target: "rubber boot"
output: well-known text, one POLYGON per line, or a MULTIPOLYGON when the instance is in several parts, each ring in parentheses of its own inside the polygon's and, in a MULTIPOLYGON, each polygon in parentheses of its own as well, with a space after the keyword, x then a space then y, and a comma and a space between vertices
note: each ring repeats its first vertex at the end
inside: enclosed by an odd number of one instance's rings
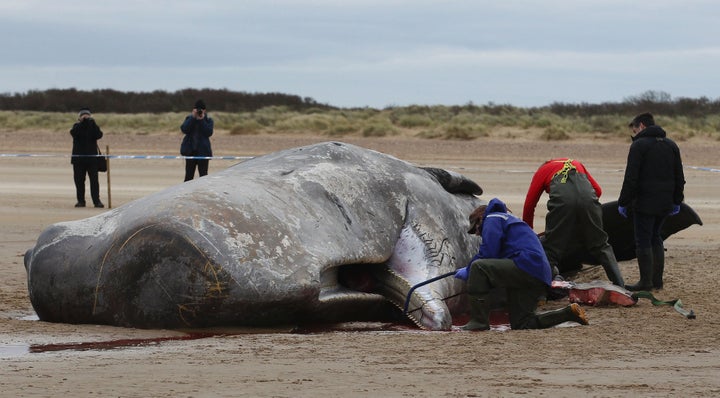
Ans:
POLYGON ((664 262, 665 255, 663 246, 652 246, 653 260, 653 265, 652 284, 654 289, 663 289, 663 284, 664 262))
POLYGON ((640 280, 638 283, 631 285, 626 285, 625 288, 631 291, 650 291, 653 286, 653 278, 654 258, 652 248, 638 248, 636 251, 638 264, 640 275, 640 280))
POLYGON ((539 328, 549 328, 568 321, 576 322, 582 325, 588 325, 589 323, 584 309, 577 303, 573 303, 560 309, 545 312, 537 315, 539 328))
POLYGON ((611 246, 607 245, 606 247, 601 250, 598 254, 599 260, 609 280, 614 284, 621 287, 625 287, 624 280, 621 273, 615 256, 611 246))
POLYGON ((557 266, 556 265, 552 265, 551 267, 552 277, 554 280, 559 274, 560 276, 560 272, 557 266))
POLYGON ((468 323, 461 327, 464 330, 473 331, 490 330, 490 325, 489 318, 490 312, 488 299, 475 296, 469 296, 470 307, 471 311, 471 318, 468 323))

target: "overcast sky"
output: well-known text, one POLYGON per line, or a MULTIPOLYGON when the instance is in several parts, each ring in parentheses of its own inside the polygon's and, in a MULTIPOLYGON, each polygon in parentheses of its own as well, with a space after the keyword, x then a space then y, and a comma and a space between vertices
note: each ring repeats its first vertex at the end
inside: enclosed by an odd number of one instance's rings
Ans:
POLYGON ((0 0, 0 36, 3 40, 0 62, 0 92, 9 93, 56 88, 98 89, 109 88, 125 91, 176 90, 186 88, 220 88, 250 92, 278 92, 314 98, 318 102, 343 107, 426 105, 499 104, 542 106, 556 102, 579 103, 617 102, 650 90, 668 93, 673 97, 720 98, 720 1, 712 0, 589 0, 454 0, 257 0, 217 1, 123 0, 71 1, 49 0, 0 0))

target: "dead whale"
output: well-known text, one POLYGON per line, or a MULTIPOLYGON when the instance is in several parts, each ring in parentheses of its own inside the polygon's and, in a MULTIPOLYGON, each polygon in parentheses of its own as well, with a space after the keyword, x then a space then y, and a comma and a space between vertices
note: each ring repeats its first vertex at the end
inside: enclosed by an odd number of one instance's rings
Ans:
MULTIPOLYGON (((608 242, 612 247, 617 261, 624 261, 634 259, 636 255, 633 223, 631 218, 624 218, 617 211, 617 200, 602 204, 603 216, 603 227, 608 235, 608 242)), ((680 212, 676 215, 667 217, 660 233, 664 241, 672 235, 693 225, 703 225, 702 221, 699 216, 689 205, 682 203, 680 212)), ((558 267, 561 274, 567 276, 581 269, 583 264, 596 265, 601 264, 584 249, 568 250, 568 255, 562 259, 558 267)))
MULTIPOLYGON (((479 246, 478 237, 465 233, 468 213, 483 202, 475 196, 483 193, 478 185, 459 174, 432 168, 420 168, 385 154, 344 143, 332 142, 285 150, 246 161, 217 173, 172 187, 91 218, 52 225, 41 233, 35 246, 24 257, 31 303, 42 321, 103 324, 142 328, 177 328, 223 326, 271 326, 323 321, 371 320, 397 316, 412 285, 466 265, 479 246)), ((452 326, 451 312, 463 308, 463 283, 451 277, 413 291, 408 316, 421 328, 446 331, 452 326)))

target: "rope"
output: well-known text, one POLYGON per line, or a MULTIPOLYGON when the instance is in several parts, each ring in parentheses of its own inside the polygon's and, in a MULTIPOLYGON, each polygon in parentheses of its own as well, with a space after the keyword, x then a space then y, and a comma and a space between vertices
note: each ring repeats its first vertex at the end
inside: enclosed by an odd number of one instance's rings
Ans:
POLYGON ((653 296, 652 292, 646 291, 639 291, 632 294, 633 297, 637 299, 640 298, 644 298, 649 299, 654 306, 658 306, 665 305, 673 306, 676 311, 688 319, 695 319, 696 316, 693 310, 687 310, 683 308, 683 305, 680 299, 665 301, 660 300, 653 296))
POLYGON ((567 159, 564 163, 562 169, 555 173, 556 174, 552 177, 554 178, 558 176, 558 175, 562 175, 561 181, 560 182, 564 184, 565 183, 566 183, 568 178, 568 174, 570 170, 576 170, 576 167, 572 164, 573 160, 574 159, 567 159))

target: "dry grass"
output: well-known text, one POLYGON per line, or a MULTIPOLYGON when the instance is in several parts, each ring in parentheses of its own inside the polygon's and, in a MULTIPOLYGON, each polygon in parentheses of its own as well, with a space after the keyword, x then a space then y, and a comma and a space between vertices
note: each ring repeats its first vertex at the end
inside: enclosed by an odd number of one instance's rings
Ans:
MULTIPOLYGON (((587 117, 572 116, 562 117, 547 111, 533 111, 516 108, 511 108, 504 112, 488 112, 481 107, 415 106, 379 110, 367 108, 334 110, 313 109, 300 111, 275 106, 261 109, 255 112, 209 112, 215 121, 216 133, 235 135, 282 135, 308 134, 335 138, 344 137, 389 137, 396 136, 453 140, 472 140, 488 137, 515 138, 531 138, 549 141, 562 141, 578 137, 597 138, 625 137, 629 134, 626 125, 628 117, 624 115, 607 115, 587 117)), ((143 135, 165 133, 177 133, 186 114, 174 112, 153 114, 96 114, 95 118, 103 130, 117 134, 143 135)), ((8 132, 25 131, 67 132, 75 120, 75 113, 20 111, 0 111, 0 130, 8 132)), ((720 115, 709 115, 703 118, 665 117, 658 115, 655 119, 672 134, 676 140, 681 141, 696 137, 720 140, 720 115)))

